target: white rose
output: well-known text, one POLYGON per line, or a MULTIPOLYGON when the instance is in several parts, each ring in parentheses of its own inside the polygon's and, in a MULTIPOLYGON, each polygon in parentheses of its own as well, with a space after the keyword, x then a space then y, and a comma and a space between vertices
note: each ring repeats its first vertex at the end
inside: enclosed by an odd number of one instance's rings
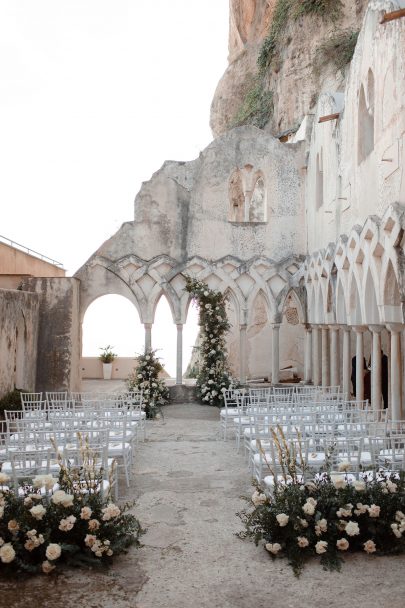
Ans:
POLYGON ((394 523, 392 523, 391 526, 390 526, 394 534, 397 538, 401 538, 402 537, 402 533, 400 529, 399 528, 398 524, 394 523))
POLYGON ((265 494, 255 491, 253 494, 251 499, 254 505, 257 506, 261 505, 265 503, 267 499, 265 494))
POLYGON ((309 545, 309 541, 306 537, 300 536, 298 537, 297 538, 297 543, 300 548, 304 548, 308 546, 309 545))
POLYGON ((336 545, 339 550, 344 551, 348 550, 349 546, 349 543, 347 539, 343 538, 337 540, 336 545))
POLYGON ((276 515, 276 519, 280 527, 284 527, 288 524, 289 518, 289 516, 283 513, 276 515))
POLYGON ((349 521, 346 526, 345 529, 346 533, 350 536, 360 535, 360 530, 358 525, 356 522, 350 521, 349 521))
POLYGON ((313 499, 311 498, 306 501, 307 502, 303 505, 302 509, 306 515, 313 515, 315 512, 316 504, 318 503, 313 499))
POLYGON ((81 509, 81 519, 86 520, 90 520, 91 515, 92 515, 92 509, 86 506, 81 509))
POLYGON ((386 483, 388 489, 390 493, 396 493, 397 489, 397 484, 389 480, 386 483))
POLYGON ((265 545, 265 549, 269 552, 275 555, 281 550, 281 545, 278 543, 268 543, 265 545))
POLYGON ((42 520, 46 512, 46 509, 42 506, 44 505, 36 505, 29 510, 31 514, 34 518, 38 520, 42 520))
POLYGON ((73 506, 72 505, 74 500, 74 496, 66 493, 62 490, 58 490, 53 494, 52 498, 52 502, 55 504, 62 504, 62 506, 67 507, 73 506))
POLYGON ((376 518, 379 517, 380 513, 380 506, 373 504, 368 508, 368 510, 370 517, 376 518))
POLYGON ((331 478, 331 480, 333 484, 336 489, 343 489, 346 487, 347 483, 343 476, 336 475, 332 475, 331 478))
POLYGON ((2 563, 11 563, 15 558, 16 554, 14 549, 11 543, 7 543, 2 545, 0 549, 0 559, 2 563))
POLYGON ((327 541, 318 541, 315 546, 316 553, 318 554, 322 554, 326 552, 328 544, 327 541))
POLYGON ((46 551, 46 555, 47 559, 53 561, 59 558, 61 554, 61 548, 59 544, 54 543, 50 543, 47 548, 46 551))
POLYGON ((58 480, 52 477, 52 475, 37 475, 33 480, 33 486, 38 489, 44 487, 49 490, 52 489, 57 482, 58 480))
POLYGON ((355 480, 353 484, 355 490, 358 491, 364 491, 366 487, 366 485, 364 481, 360 480, 355 480))
POLYGON ((396 521, 400 522, 404 520, 405 518, 405 514, 401 511, 396 511, 395 517, 396 521))
POLYGON ((368 553, 368 554, 372 553, 376 551, 376 546, 374 542, 375 541, 369 540, 363 544, 364 548, 364 551, 368 553))
POLYGON ((45 574, 49 574, 51 571, 55 569, 55 565, 52 565, 49 561, 45 560, 42 564, 42 570, 45 574))

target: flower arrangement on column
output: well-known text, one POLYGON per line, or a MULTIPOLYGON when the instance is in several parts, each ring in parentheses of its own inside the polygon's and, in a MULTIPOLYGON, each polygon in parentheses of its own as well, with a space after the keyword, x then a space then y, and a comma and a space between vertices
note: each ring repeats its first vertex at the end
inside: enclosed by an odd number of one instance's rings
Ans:
POLYGON ((210 405, 219 406, 223 405, 223 390, 235 387, 236 382, 232 377, 228 367, 226 343, 225 336, 230 327, 226 312, 226 298, 221 292, 210 289, 206 283, 186 276, 186 285, 185 290, 190 293, 199 310, 200 336, 200 356, 199 371, 196 382, 198 395, 203 402, 210 405))
POLYGON ((128 391, 138 390, 142 391, 142 402, 147 418, 151 419, 155 418, 161 407, 166 404, 169 398, 169 390, 164 381, 159 378, 159 375, 164 369, 158 357, 155 350, 146 350, 145 353, 138 357, 138 365, 136 369, 127 379, 128 391))

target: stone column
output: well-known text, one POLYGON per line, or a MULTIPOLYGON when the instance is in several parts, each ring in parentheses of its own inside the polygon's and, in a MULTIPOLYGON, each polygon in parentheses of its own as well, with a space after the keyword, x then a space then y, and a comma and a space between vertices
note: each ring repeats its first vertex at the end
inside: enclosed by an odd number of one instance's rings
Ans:
POLYGON ((321 364, 320 341, 320 331, 319 326, 312 326, 313 346, 313 381, 314 385, 319 386, 321 383, 321 364))
POLYGON ((355 326, 353 328, 356 334, 356 396, 356 401, 360 401, 364 400, 364 372, 365 374, 364 365, 364 347, 363 334, 366 328, 363 326, 355 326))
POLYGON ((327 326, 322 326, 322 378, 322 386, 330 386, 330 358, 329 351, 329 330, 327 326))
POLYGON ((152 324, 150 323, 146 323, 144 324, 145 334, 145 351, 148 351, 152 349, 152 324))
POLYGON ((331 325, 330 328, 331 341, 330 344, 330 366, 331 374, 330 378, 331 386, 340 386, 340 357, 339 326, 331 325))
POLYGON ((390 360, 391 378, 391 420, 402 420, 402 413, 401 368, 402 368, 401 364, 400 333, 403 329, 402 324, 388 324, 387 327, 390 332, 391 338, 390 360))
POLYGON ((273 324, 272 327, 272 384, 277 384, 279 381, 279 368, 280 364, 279 349, 279 334, 280 324, 273 324))
POLYGON ((351 389, 351 371, 352 367, 351 358, 351 332, 350 327, 346 326, 342 326, 343 332, 343 362, 342 377, 343 391, 347 396, 348 399, 350 399, 351 389))
POLYGON ((381 332, 384 327, 376 325, 371 325, 369 328, 372 333, 372 345, 371 368, 371 402, 373 410, 381 410, 382 390, 382 376, 381 343, 381 332))
POLYGON ((240 384, 246 384, 247 376, 247 325, 243 324, 245 325, 240 325, 240 384))
POLYGON ((182 384, 183 377, 182 370, 182 366, 183 344, 183 324, 177 324, 177 341, 176 364, 176 384, 182 384))
POLYGON ((305 338, 305 361, 304 382, 306 385, 312 383, 312 327, 308 324, 305 329, 306 329, 305 338))

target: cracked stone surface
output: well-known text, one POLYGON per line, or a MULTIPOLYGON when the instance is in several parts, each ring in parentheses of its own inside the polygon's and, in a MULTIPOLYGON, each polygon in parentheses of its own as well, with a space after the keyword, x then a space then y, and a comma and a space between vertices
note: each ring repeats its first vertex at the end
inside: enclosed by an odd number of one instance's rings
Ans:
POLYGON ((165 408, 165 420, 151 422, 148 428, 147 441, 139 446, 133 483, 124 499, 136 498, 135 512, 147 530, 142 540, 144 546, 116 559, 110 571, 69 570, 56 577, 36 577, 10 582, 0 578, 0 607, 22 608, 34 603, 40 608, 201 608, 349 608, 403 608, 405 604, 404 557, 347 556, 341 573, 324 572, 316 559, 308 564, 300 578, 295 578, 285 559, 271 560, 266 552, 252 543, 239 540, 234 534, 242 528, 235 513, 244 506, 240 496, 252 493, 244 456, 236 454, 233 442, 222 442, 219 438, 218 410, 198 405, 176 405, 165 408))

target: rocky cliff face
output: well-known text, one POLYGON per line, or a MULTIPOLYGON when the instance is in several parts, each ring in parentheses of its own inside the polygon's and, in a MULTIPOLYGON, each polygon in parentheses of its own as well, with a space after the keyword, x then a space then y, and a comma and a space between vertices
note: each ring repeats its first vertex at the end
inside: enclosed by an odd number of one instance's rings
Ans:
POLYGON ((339 70, 336 64, 342 56, 342 49, 337 47, 328 53, 318 51, 321 44, 341 33, 349 34, 359 30, 368 0, 344 0, 340 5, 339 0, 305 0, 301 2, 297 0, 230 0, 229 57, 229 65, 218 85, 212 102, 210 123, 214 136, 218 136, 234 125, 249 122, 276 134, 297 126, 305 115, 311 112, 321 92, 342 90, 345 76, 344 70, 339 70), (259 74, 257 59, 272 27, 277 34, 277 41, 271 63, 259 74), (252 106, 259 110, 259 119, 255 122, 249 114, 252 106), (324 4, 324 13, 314 12, 315 7, 324 4))

